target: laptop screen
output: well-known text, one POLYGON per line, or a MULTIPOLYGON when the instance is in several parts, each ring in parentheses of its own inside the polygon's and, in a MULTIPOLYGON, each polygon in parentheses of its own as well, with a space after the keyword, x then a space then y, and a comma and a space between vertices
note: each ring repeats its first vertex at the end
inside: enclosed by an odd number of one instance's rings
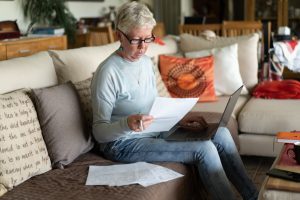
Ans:
POLYGON ((232 95, 230 95, 228 102, 223 113, 220 121, 220 125, 218 126, 222 127, 227 126, 228 121, 229 121, 235 106, 237 102, 243 87, 243 85, 237 89, 232 95))

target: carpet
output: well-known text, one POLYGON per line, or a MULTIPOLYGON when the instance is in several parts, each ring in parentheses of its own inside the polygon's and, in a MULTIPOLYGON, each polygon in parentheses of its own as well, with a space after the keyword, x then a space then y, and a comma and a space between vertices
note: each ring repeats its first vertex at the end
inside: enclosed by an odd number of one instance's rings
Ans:
MULTIPOLYGON (((243 156, 241 157, 245 166, 247 172, 250 178, 252 179, 258 190, 260 190, 262 184, 266 176, 266 172, 269 170, 275 159, 275 157, 269 157, 251 156, 243 156)), ((235 191, 237 199, 240 200, 242 200, 242 198, 237 191, 235 191)))

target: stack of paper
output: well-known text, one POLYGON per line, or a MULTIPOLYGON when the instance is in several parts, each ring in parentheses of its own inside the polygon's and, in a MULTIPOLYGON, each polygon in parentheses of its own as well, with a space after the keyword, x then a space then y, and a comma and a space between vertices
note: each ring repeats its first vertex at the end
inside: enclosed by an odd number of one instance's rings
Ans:
POLYGON ((134 184, 139 184, 145 187, 162 182, 165 182, 177 178, 182 177, 183 175, 167 168, 160 166, 144 162, 139 162, 131 164, 125 164, 105 166, 90 166, 89 169, 88 176, 86 181, 86 185, 101 185, 116 186, 120 186, 134 184))
POLYGON ((149 115, 153 116, 154 120, 150 126, 142 132, 138 132, 138 134, 144 133, 155 132, 159 132, 168 131, 179 121, 190 111, 197 102, 199 98, 172 98, 160 97, 156 97, 156 98, 153 104, 149 113, 149 115))

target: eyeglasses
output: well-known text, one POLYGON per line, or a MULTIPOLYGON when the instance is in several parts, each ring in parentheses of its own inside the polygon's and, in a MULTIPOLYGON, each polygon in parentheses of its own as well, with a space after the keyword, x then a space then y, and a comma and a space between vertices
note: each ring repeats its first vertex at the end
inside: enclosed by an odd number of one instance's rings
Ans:
POLYGON ((124 35, 131 45, 139 45, 143 43, 141 42, 148 43, 152 43, 155 39, 155 37, 152 33, 152 37, 147 38, 143 39, 129 39, 129 37, 123 32, 119 29, 117 30, 122 33, 124 35))

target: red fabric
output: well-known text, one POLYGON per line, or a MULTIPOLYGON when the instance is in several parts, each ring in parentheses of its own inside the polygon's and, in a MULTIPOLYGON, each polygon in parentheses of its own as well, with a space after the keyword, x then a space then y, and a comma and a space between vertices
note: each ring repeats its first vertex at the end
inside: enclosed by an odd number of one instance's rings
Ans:
POLYGON ((154 43, 164 46, 165 44, 165 43, 161 38, 157 37, 155 37, 154 43))
POLYGON ((298 43, 298 41, 296 40, 288 40, 290 41, 286 41, 284 42, 290 46, 293 51, 298 43))
POLYGON ((257 98, 276 99, 300 99, 300 82, 296 80, 283 80, 281 81, 265 81, 258 84, 255 88, 252 93, 253 96, 257 98))
POLYGON ((293 144, 284 144, 284 149, 282 153, 278 162, 278 165, 283 166, 299 166, 296 161, 296 160, 291 157, 288 153, 287 150, 293 148, 293 144))

